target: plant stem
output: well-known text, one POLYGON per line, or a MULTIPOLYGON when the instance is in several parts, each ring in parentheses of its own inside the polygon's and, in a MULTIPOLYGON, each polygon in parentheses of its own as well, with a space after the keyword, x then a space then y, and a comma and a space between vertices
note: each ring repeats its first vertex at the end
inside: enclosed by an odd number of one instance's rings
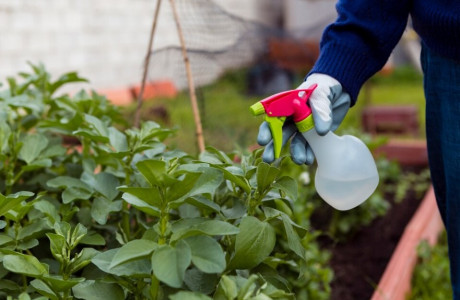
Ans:
POLYGON ((159 242, 158 240, 159 245, 162 245, 166 243, 166 236, 167 226, 169 219, 169 214, 166 210, 162 210, 160 218, 160 235, 159 242))
POLYGON ((160 227, 160 233, 159 242, 158 240, 159 245, 162 245, 166 243, 166 232, 168 227, 169 215, 169 207, 165 197, 165 194, 162 188, 159 188, 161 200, 162 205, 161 210, 159 223, 160 227))
POLYGON ((159 287, 159 281, 153 273, 152 273, 151 277, 151 281, 150 294, 152 300, 154 300, 158 299, 159 287))
POLYGON ((126 237, 127 237, 128 241, 131 239, 130 228, 130 208, 128 203, 124 201, 123 200, 122 209, 122 228, 124 232, 126 237))
MULTIPOLYGON (((128 203, 124 201, 123 200, 122 209, 122 227, 129 242, 130 239, 131 241, 130 219, 130 207, 128 203)), ((132 171, 130 168, 131 163, 133 158, 133 157, 130 153, 130 155, 127 160, 127 162, 124 168, 125 172, 125 185, 128 186, 130 185, 130 181, 131 175, 130 177, 132 171)))

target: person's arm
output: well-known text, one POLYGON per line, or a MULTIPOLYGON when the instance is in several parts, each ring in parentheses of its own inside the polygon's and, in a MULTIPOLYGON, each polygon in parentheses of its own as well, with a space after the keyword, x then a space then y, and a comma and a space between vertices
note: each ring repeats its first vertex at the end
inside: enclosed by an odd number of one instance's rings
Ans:
POLYGON ((316 73, 326 74, 334 78, 341 83, 345 91, 351 95, 352 106, 356 101, 357 95, 364 82, 382 68, 401 37, 406 26, 411 6, 411 1, 405 0, 339 0, 336 6, 338 13, 338 17, 336 21, 325 29, 320 45, 320 56, 309 74, 316 73))

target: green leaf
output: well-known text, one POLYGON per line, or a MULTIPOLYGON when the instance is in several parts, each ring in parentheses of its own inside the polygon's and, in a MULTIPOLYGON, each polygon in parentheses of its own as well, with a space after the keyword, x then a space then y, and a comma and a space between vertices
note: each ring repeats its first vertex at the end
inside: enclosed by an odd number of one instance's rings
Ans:
POLYGON ((297 200, 298 194, 298 188, 297 181, 291 177, 287 176, 283 176, 276 180, 276 181, 273 185, 273 187, 278 189, 287 195, 288 199, 292 201, 293 201, 297 200))
POLYGON ((128 193, 124 193, 122 196, 123 200, 130 204, 140 211, 141 211, 151 216, 159 217, 160 215, 160 211, 158 208, 148 204, 137 197, 128 193))
POLYGON ((84 282, 80 283, 72 288, 72 291, 75 297, 79 299, 92 300, 108 299, 113 300, 121 300, 125 299, 124 291, 120 286, 114 283, 104 282, 97 280, 98 281, 91 280, 87 280, 84 282))
POLYGON ((87 124, 98 134, 92 137, 103 137, 105 141, 109 142, 108 135, 109 137, 108 127, 98 118, 94 116, 85 113, 84 117, 87 124))
POLYGON ((47 181, 47 185, 50 187, 55 188, 66 188, 70 187, 79 188, 90 191, 91 187, 80 179, 68 176, 59 176, 57 177, 47 181))
MULTIPOLYGON (((123 186, 125 187, 119 187, 119 188, 122 192, 127 193, 135 197, 139 200, 146 203, 147 204, 156 208, 160 208, 162 206, 162 202, 160 194, 158 188, 154 187, 145 188, 141 187, 127 187, 123 186)), ((124 199, 129 198, 133 198, 125 195, 127 194, 123 194, 122 197, 124 199)))
POLYGON ((189 194, 191 196, 203 194, 209 194, 213 195, 218 186, 222 183, 223 179, 223 175, 219 170, 209 167, 202 167, 198 169, 202 174, 189 194))
POLYGON ((68 290, 79 283, 85 280, 84 278, 69 278, 65 279, 61 276, 53 275, 45 275, 40 279, 46 282, 52 287, 54 291, 61 292, 68 290))
POLYGON ((176 245, 176 247, 172 247, 168 245, 163 246, 154 252, 151 259, 153 271, 155 275, 159 280, 172 287, 176 288, 180 288, 182 285, 186 269, 191 264, 191 250, 187 243, 183 241, 179 241, 176 245))
POLYGON ((4 245, 10 243, 12 241, 14 241, 14 239, 9 236, 5 234, 0 234, 0 245, 4 245))
POLYGON ((26 292, 22 292, 20 295, 19 293, 18 300, 31 300, 31 299, 28 293, 26 292))
POLYGON ((283 213, 281 216, 285 230, 288 242, 288 244, 289 248, 297 254, 300 258, 305 259, 305 250, 297 233, 291 224, 291 220, 290 219, 287 215, 283 213))
POLYGON ((31 97, 27 95, 20 95, 18 96, 12 97, 8 99, 6 99, 6 103, 10 106, 13 107, 29 109, 37 112, 41 110, 41 107, 37 101, 31 101, 31 97))
POLYGON ((219 273, 224 271, 226 266, 225 254, 222 249, 219 243, 214 239, 208 236, 199 235, 199 236, 188 237, 185 241, 190 247, 192 255, 192 263, 199 269, 203 272, 208 273, 219 273))
POLYGON ((62 262, 64 261, 66 253, 67 248, 66 244, 66 240, 63 236, 56 234, 52 233, 48 233, 47 236, 49 238, 50 242, 50 249, 53 256, 54 257, 55 257, 57 261, 62 262))
POLYGON ((115 255, 110 265, 110 269, 114 267, 129 261, 147 257, 158 247, 158 244, 152 241, 143 239, 134 240, 127 243, 120 248, 115 255))
POLYGON ((90 245, 97 246, 102 246, 106 244, 104 237, 97 233, 96 233, 93 232, 86 235, 80 240, 80 244, 90 245))
POLYGON ((49 286, 46 283, 39 279, 34 279, 34 280, 30 282, 30 285, 37 290, 40 294, 45 296, 52 300, 58 300, 60 299, 53 290, 51 290, 49 286))
POLYGON ((219 212, 220 210, 220 206, 216 203, 207 199, 206 197, 198 195, 194 196, 186 199, 185 202, 198 208, 210 210, 214 212, 219 212))
POLYGON ((0 153, 6 153, 9 146, 9 142, 11 134, 11 129, 9 125, 4 121, 0 121, 0 153))
POLYGON ((72 187, 65 189, 62 195, 63 202, 64 204, 68 204, 74 201, 75 200, 87 200, 92 196, 93 192, 89 190, 80 188, 78 187, 72 187))
POLYGON ((214 167, 222 171, 225 179, 228 180, 238 186, 242 189, 247 193, 249 194, 251 192, 251 188, 248 181, 243 175, 243 171, 240 169, 234 166, 226 167, 219 165, 211 165, 214 167), (236 170, 240 171, 242 172, 236 172, 238 171, 236 170))
POLYGON ((51 95, 59 88, 64 85, 68 83, 77 82, 88 82, 87 79, 77 76, 79 75, 75 72, 70 72, 60 76, 57 80, 50 85, 48 90, 50 95, 51 95))
POLYGON ((105 225, 110 214, 110 213, 115 212, 121 211, 122 207, 122 201, 118 200, 119 201, 112 201, 104 197, 96 197, 93 202, 93 204, 91 208, 91 215, 97 223, 102 224, 100 225, 105 225))
POLYGON ((93 193, 93 189, 88 185, 80 179, 68 176, 60 176, 47 181, 47 186, 54 188, 61 189, 65 189, 62 194, 63 202, 66 204, 71 203, 72 201, 80 199, 85 200, 89 199, 93 193))
POLYGON ((66 239, 66 241, 70 242, 71 230, 71 225, 68 223, 64 221, 63 222, 55 223, 54 226, 55 232, 66 239))
POLYGON ((193 188, 198 179, 201 175, 200 173, 193 173, 190 172, 186 173, 183 179, 179 181, 176 182, 170 186, 166 194, 166 198, 168 202, 173 201, 177 202, 179 201, 183 201, 188 195, 188 194, 193 188))
POLYGON ((220 276, 217 274, 208 274, 201 271, 195 267, 186 270, 184 281, 186 285, 191 291, 198 292, 205 294, 210 294, 214 292, 219 281, 220 276))
POLYGON ((36 198, 31 201, 27 202, 24 201, 18 205, 17 205, 8 211, 4 214, 5 218, 8 219, 12 220, 16 222, 19 222, 24 219, 26 214, 28 214, 33 207, 34 202, 39 199, 37 198, 36 198))
POLYGON ((170 296, 169 295, 169 299, 174 300, 185 300, 183 299, 192 300, 213 300, 210 297, 203 294, 196 292, 182 291, 180 292, 179 292, 170 296))
POLYGON ((49 141, 45 136, 37 134, 28 135, 23 139, 21 141, 23 144, 19 152, 18 157, 24 161, 29 164, 38 158, 40 154, 47 146, 49 141))
POLYGON ((71 249, 75 248, 79 243, 82 238, 87 234, 87 228, 83 225, 79 223, 78 223, 73 230, 72 233, 70 240, 68 242, 71 249))
POLYGON ((208 221, 209 219, 202 217, 198 218, 183 218, 173 222, 172 225, 172 231, 175 232, 180 231, 184 229, 188 229, 189 227, 194 226, 201 223, 208 221))
POLYGON ((163 177, 166 172, 166 162, 158 160, 144 160, 137 163, 136 166, 141 173, 145 178, 153 187, 158 186, 163 186, 163 177))
POLYGON ((48 274, 48 270, 46 266, 40 263, 36 257, 30 255, 26 255, 18 253, 13 254, 8 254, 3 257, 3 264, 6 269, 12 272, 26 275, 32 277, 40 277, 44 275, 48 274))
MULTIPOLYGON (((185 201, 189 201, 190 197, 198 196, 204 194, 208 194, 213 195, 218 186, 222 183, 223 179, 223 175, 220 171, 213 168, 205 167, 201 167, 196 171, 202 172, 198 179, 191 185, 187 186, 187 188, 183 188, 184 184, 178 182, 177 187, 181 190, 182 195, 177 194, 169 199, 178 199, 174 202, 182 202, 185 198, 185 201)), ((174 185, 171 189, 175 189, 174 185)), ((197 174, 196 172, 191 174, 197 174)))
POLYGON ((72 177, 68 176, 59 176, 54 178, 47 181, 47 185, 52 188, 62 188, 73 187, 77 187, 82 189, 91 190, 90 186, 89 186, 84 182, 77 178, 72 177))
POLYGON ((35 220, 19 230, 17 238, 18 240, 22 240, 36 238, 40 237, 44 231, 51 230, 52 228, 49 223, 48 219, 37 219, 35 220))
POLYGON ((244 203, 238 199, 234 199, 233 202, 233 206, 229 207, 230 208, 223 207, 221 210, 224 215, 226 219, 230 220, 239 219, 243 217, 247 212, 247 208, 244 203))
POLYGON ((235 254, 230 262, 230 266, 235 269, 250 269, 256 266, 269 256, 274 248, 276 240, 276 236, 274 228, 268 222, 263 222, 252 216, 247 216, 242 219, 239 227, 240 231, 236 236, 235 247, 235 254))
POLYGON ((226 222, 217 220, 195 219, 183 219, 174 223, 172 228, 173 234, 171 237, 171 241, 175 241, 179 239, 202 234, 213 236, 220 235, 230 235, 237 234, 240 230, 232 224, 226 222), (195 224, 191 225, 190 220, 197 220, 195 224))
POLYGON ((24 251, 35 247, 39 245, 39 243, 37 239, 27 239, 29 240, 22 241, 17 244, 16 249, 16 250, 20 251, 24 251))
POLYGON ((69 273, 73 274, 74 273, 81 269, 90 263, 92 258, 99 254, 99 251, 96 250, 92 248, 83 248, 79 253, 74 256, 70 262, 68 266, 69 273))
POLYGON ((214 296, 214 299, 219 300, 236 299, 238 295, 238 288, 236 283, 229 276, 225 275, 223 275, 217 287, 216 292, 214 296))
POLYGON ((52 166, 52 160, 48 158, 44 158, 42 159, 38 159, 31 162, 27 165, 21 167, 21 172, 29 172, 40 169, 44 168, 48 168, 52 166))
POLYGON ((7 290, 13 292, 19 292, 22 288, 16 282, 6 279, 2 278, 2 280, 0 280, 0 291, 6 292, 4 291, 7 290))
POLYGON ((5 197, 4 195, 0 194, 0 216, 4 215, 5 213, 19 205, 21 202, 33 196, 35 194, 31 192, 22 191, 24 192, 20 192, 13 194, 11 194, 5 197))
POLYGON ((67 151, 68 150, 59 144, 55 144, 55 145, 48 146, 41 154, 40 156, 46 158, 64 156, 66 153, 67 151))
POLYGON ((281 171, 277 168, 272 166, 264 162, 261 162, 257 167, 257 171, 256 175, 257 181, 257 189, 261 194, 265 192, 266 189, 270 187, 270 186, 274 181, 280 172, 281 171))
POLYGON ((78 129, 80 130, 73 131, 72 134, 76 136, 80 136, 85 138, 93 142, 100 143, 108 143, 109 141, 108 137, 101 135, 101 133, 93 129, 78 129))
POLYGON ((101 172, 94 175, 85 173, 83 179, 87 184, 91 186, 97 191, 103 195, 110 200, 114 200, 119 192, 117 188, 120 184, 119 179, 112 174, 105 172, 101 172))
POLYGON ((115 128, 113 127, 109 127, 109 137, 110 143, 113 147, 116 152, 125 152, 129 150, 126 135, 121 132, 115 128))
MULTIPOLYGON (((216 160, 220 163, 229 164, 233 164, 233 161, 223 152, 212 147, 206 147, 206 151, 200 154, 200 160, 203 161, 207 162, 209 160, 213 161, 216 160)), ((215 163, 213 162, 209 162, 213 164, 215 163)))
POLYGON ((91 260, 93 264, 106 273, 113 274, 117 276, 133 276, 150 277, 152 270, 151 263, 149 259, 143 259, 130 261, 112 268, 109 267, 114 257, 118 251, 118 249, 110 249, 97 255, 91 260))
POLYGON ((46 200, 41 200, 39 201, 34 203, 34 208, 41 212, 47 217, 48 217, 50 221, 53 225, 56 221, 60 222, 60 217, 58 212, 55 206, 50 202, 46 200))

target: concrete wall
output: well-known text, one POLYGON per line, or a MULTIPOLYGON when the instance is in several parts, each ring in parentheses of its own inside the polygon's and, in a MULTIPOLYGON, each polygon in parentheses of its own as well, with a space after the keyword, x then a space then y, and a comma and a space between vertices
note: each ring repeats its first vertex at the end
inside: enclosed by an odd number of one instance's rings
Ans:
POLYGON ((337 0, 283 0, 283 16, 284 22, 283 26, 285 30, 295 37, 302 38, 308 37, 310 39, 314 39, 319 40, 325 27, 326 26, 337 18, 337 13, 335 7, 337 0))
MULTIPOLYGON (((27 61, 44 63, 54 76, 74 70, 91 81, 91 87, 98 89, 117 88, 138 83, 140 79, 155 5, 157 1, 147 0, 0 0, 0 81, 4 82, 6 76, 13 76, 19 71, 28 71, 27 61)), ((279 0, 216 0, 215 2, 230 12, 246 19, 272 25, 278 23, 281 12, 279 0)), ((166 0, 162 2, 162 11, 154 44, 154 49, 159 47, 178 44, 176 29, 170 13, 170 2, 166 0)))

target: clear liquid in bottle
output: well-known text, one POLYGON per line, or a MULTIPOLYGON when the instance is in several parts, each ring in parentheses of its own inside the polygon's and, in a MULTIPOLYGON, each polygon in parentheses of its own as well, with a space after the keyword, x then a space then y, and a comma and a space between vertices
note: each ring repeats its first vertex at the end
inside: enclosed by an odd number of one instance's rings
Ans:
POLYGON ((341 210, 349 210, 361 204, 372 195, 378 184, 379 178, 374 159, 368 148, 362 141, 355 137, 350 135, 338 136, 331 131, 324 136, 319 136, 314 129, 303 133, 314 153, 317 161, 318 167, 315 178, 315 186, 319 195, 329 204, 336 209, 341 210))

